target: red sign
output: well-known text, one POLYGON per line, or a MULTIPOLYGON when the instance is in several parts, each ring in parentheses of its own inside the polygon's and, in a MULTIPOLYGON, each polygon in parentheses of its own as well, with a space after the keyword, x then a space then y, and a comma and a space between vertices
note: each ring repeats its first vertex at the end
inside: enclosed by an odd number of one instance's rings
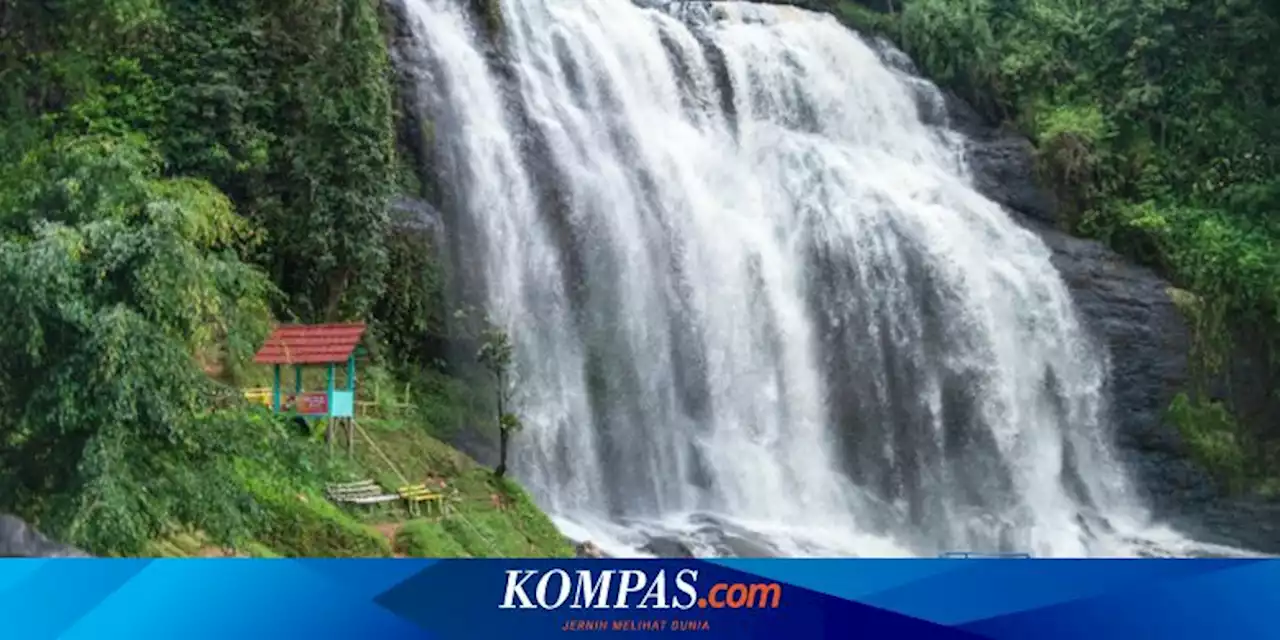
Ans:
POLYGON ((299 394, 283 394, 281 400, 281 411, 306 415, 327 415, 329 411, 327 392, 307 392, 299 394))

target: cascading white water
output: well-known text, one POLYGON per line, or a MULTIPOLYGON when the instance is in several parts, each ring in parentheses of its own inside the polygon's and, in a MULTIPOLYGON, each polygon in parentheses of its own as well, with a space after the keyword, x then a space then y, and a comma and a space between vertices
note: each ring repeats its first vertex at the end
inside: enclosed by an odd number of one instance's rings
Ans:
POLYGON ((475 233, 466 258, 480 264, 490 310, 514 335, 524 431, 515 438, 516 471, 566 530, 583 530, 613 551, 633 551, 648 536, 676 536, 700 553, 756 552, 786 555, 914 555, 950 549, 1025 551, 1041 555, 1132 554, 1132 539, 1151 536, 1106 443, 1104 388, 1107 362, 1082 329, 1045 246, 969 185, 959 136, 922 120, 920 106, 938 98, 932 87, 885 65, 876 49, 826 16, 780 7, 722 3, 680 15, 619 0, 503 0, 505 71, 496 73, 460 3, 444 0, 405 0, 426 53, 421 86, 459 206, 475 233))

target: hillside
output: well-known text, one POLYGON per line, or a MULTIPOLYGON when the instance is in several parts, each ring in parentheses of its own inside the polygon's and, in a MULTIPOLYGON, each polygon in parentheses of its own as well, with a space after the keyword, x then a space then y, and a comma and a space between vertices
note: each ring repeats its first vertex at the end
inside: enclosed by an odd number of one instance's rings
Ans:
POLYGON ((322 446, 285 423, 244 403, 237 388, 262 386, 264 375, 246 364, 273 322, 365 321, 371 326, 361 375, 375 386, 409 390, 412 413, 390 422, 360 421, 404 457, 397 463, 408 476, 436 475, 459 491, 458 518, 410 524, 401 540, 415 554, 559 554, 565 547, 520 489, 509 483, 490 486, 488 472, 436 440, 493 424, 491 381, 473 371, 478 344, 444 295, 442 270, 430 240, 408 230, 415 221, 391 207, 393 197, 417 193, 395 140, 399 121, 381 4, 373 0, 271 1, 76 0, 68 3, 0 3, 0 310, 9 318, 0 335, 0 475, 0 512, 13 512, 53 538, 98 554, 187 553, 219 545, 254 555, 388 555, 392 548, 374 526, 405 514, 348 512, 329 503, 320 491, 326 481, 373 476, 392 481, 363 448, 357 464, 325 457, 322 446), (489 498, 502 492, 513 507, 499 513, 489 498))
POLYGON ((515 483, 493 479, 492 472, 403 420, 362 419, 353 460, 341 460, 330 468, 326 480, 347 481, 373 479, 386 488, 421 482, 443 493, 447 507, 444 516, 430 510, 414 517, 400 501, 376 507, 337 507, 323 496, 323 483, 313 477, 291 478, 250 471, 245 474, 245 489, 264 510, 262 521, 247 527, 239 541, 221 545, 199 530, 167 535, 148 544, 144 554, 157 556, 342 557, 402 556, 413 557, 569 557, 574 550, 515 483))
MULTIPOLYGON (((569 550, 524 493, 444 443, 483 453, 499 438, 497 390, 511 391, 478 362, 485 319, 464 310, 486 297, 485 266, 472 259, 468 196, 458 184, 472 167, 456 167, 463 142, 444 150, 424 102, 433 82, 412 28, 382 0, 68 0, 0 3, 0 315, 0 513, 15 513, 56 539, 99 554, 389 555, 562 555, 569 550), (328 457, 317 439, 243 402, 241 389, 265 384, 248 359, 274 323, 357 321, 370 326, 361 374, 369 402, 384 404, 382 389, 407 390, 403 409, 375 411, 360 420, 390 460, 361 443, 354 461, 328 457), (439 479, 458 491, 458 518, 411 522, 394 510, 360 513, 332 506, 322 495, 324 483, 369 477, 385 484, 439 479), (465 223, 438 233, 445 216, 465 223)), ((1145 383, 1125 391, 1158 399, 1159 408, 1134 418, 1167 448, 1211 471, 1220 493, 1274 495, 1280 462, 1280 150, 1280 30, 1274 1, 1113 0, 1090 4, 1026 0, 793 0, 893 41, 987 129, 1014 132, 1029 142, 1035 180, 1052 194, 1053 214, 1021 211, 1059 233, 1095 239, 1171 282, 1158 296, 1177 305, 1190 329, 1190 373, 1169 400, 1145 383)), ((637 212, 668 205, 685 221, 693 200, 656 197, 653 175, 630 180, 631 158, 614 190, 574 195, 591 164, 573 181, 559 174, 528 113, 509 145, 504 179, 527 173, 529 187, 507 211, 548 218, 567 270, 508 275, 506 283, 565 284, 566 294, 524 315, 555 310, 559 326, 525 333, 540 338, 595 322, 599 335, 576 348, 540 354, 583 356, 582 412, 562 422, 584 430, 600 419, 603 434, 643 448, 645 428, 706 423, 714 385, 689 379, 710 369, 698 341, 715 333, 681 326, 684 312, 646 316, 652 326, 670 324, 677 346, 653 350, 647 325, 631 341, 611 319, 624 302, 608 279, 641 287, 601 260, 615 247, 573 226, 596 212, 575 210, 632 188, 637 212), (641 420, 642 396, 655 388, 649 350, 670 352, 673 385, 681 414, 641 420)), ((475 67, 515 85, 499 2, 458 0, 459 22, 481 26, 475 67)), ((883 421, 847 404, 843 436, 853 477, 874 468, 857 460, 867 437, 881 437, 883 421)), ((655 473, 617 445, 611 467, 629 469, 629 481, 582 483, 613 502, 655 473)), ((831 359, 833 396, 854 387, 862 370, 831 359)), ((597 137, 642 143, 646 131, 597 137)), ((735 381, 755 377, 762 360, 736 372, 735 381)), ((1125 366, 1164 371, 1155 358, 1125 366)), ((638 230, 612 244, 633 246, 638 230)))

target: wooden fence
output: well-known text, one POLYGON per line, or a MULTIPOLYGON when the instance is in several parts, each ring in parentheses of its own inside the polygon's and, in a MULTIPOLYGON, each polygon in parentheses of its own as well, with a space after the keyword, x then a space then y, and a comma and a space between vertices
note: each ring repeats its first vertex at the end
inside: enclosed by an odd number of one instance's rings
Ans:
MULTIPOLYGON (((410 402, 410 387, 406 385, 403 397, 389 402, 385 401, 380 402, 367 396, 362 400, 358 394, 356 404, 356 417, 388 418, 398 413, 409 411, 414 405, 410 402)), ((243 395, 247 401, 271 408, 273 400, 273 390, 269 387, 243 389, 243 395)), ((379 395, 376 388, 372 396, 379 395)))

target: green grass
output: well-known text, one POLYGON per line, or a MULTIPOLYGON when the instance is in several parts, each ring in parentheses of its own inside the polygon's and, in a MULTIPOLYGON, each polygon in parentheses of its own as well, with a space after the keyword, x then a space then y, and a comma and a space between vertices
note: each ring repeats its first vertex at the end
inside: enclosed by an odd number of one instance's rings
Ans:
POLYGON ((283 557, 276 551, 257 541, 248 541, 238 548, 245 555, 256 558, 279 558, 283 557))
MULTIPOLYGON (((492 471, 428 434, 426 429, 407 421, 364 419, 357 435, 353 459, 345 460, 345 442, 333 448, 339 463, 327 467, 325 482, 373 479, 390 491, 406 483, 426 483, 434 488, 443 481, 450 508, 446 516, 411 517, 399 502, 369 507, 335 505, 324 497, 321 480, 293 476, 279 467, 259 461, 238 459, 236 470, 246 492, 261 508, 262 514, 250 536, 233 544, 220 544, 201 533, 180 532, 152 542, 144 554, 153 557, 241 556, 246 557, 387 557, 394 553, 418 557, 573 557, 572 547, 517 483, 493 478, 492 471), (401 525, 393 543, 377 530, 377 525, 401 525)), ((308 446, 320 449, 324 443, 314 439, 308 446)))
POLYGON ((179 533, 167 538, 153 541, 148 545, 143 554, 144 557, 166 558, 221 557, 282 558, 281 554, 260 542, 252 540, 230 547, 215 544, 200 532, 195 533, 179 533))
MULTIPOLYGON (((361 426, 376 446, 358 437, 355 449, 357 461, 361 468, 370 470, 376 480, 388 487, 398 486, 402 476, 411 483, 426 483, 435 488, 442 479, 446 485, 443 490, 451 505, 451 514, 437 522, 418 520, 406 524, 397 537, 397 545, 404 554, 431 557, 454 557, 460 555, 480 557, 573 557, 572 547, 519 485, 509 480, 496 480, 491 472, 460 452, 428 435, 424 429, 399 421, 363 420, 361 426), (399 472, 388 471, 388 460, 399 472), (496 495, 502 507, 494 505, 496 495)), ((392 521, 405 519, 401 511, 393 516, 392 521)))
POLYGON ((444 528, 443 523, 429 520, 415 520, 405 524, 396 536, 396 550, 405 555, 417 557, 471 557, 470 553, 444 528))

